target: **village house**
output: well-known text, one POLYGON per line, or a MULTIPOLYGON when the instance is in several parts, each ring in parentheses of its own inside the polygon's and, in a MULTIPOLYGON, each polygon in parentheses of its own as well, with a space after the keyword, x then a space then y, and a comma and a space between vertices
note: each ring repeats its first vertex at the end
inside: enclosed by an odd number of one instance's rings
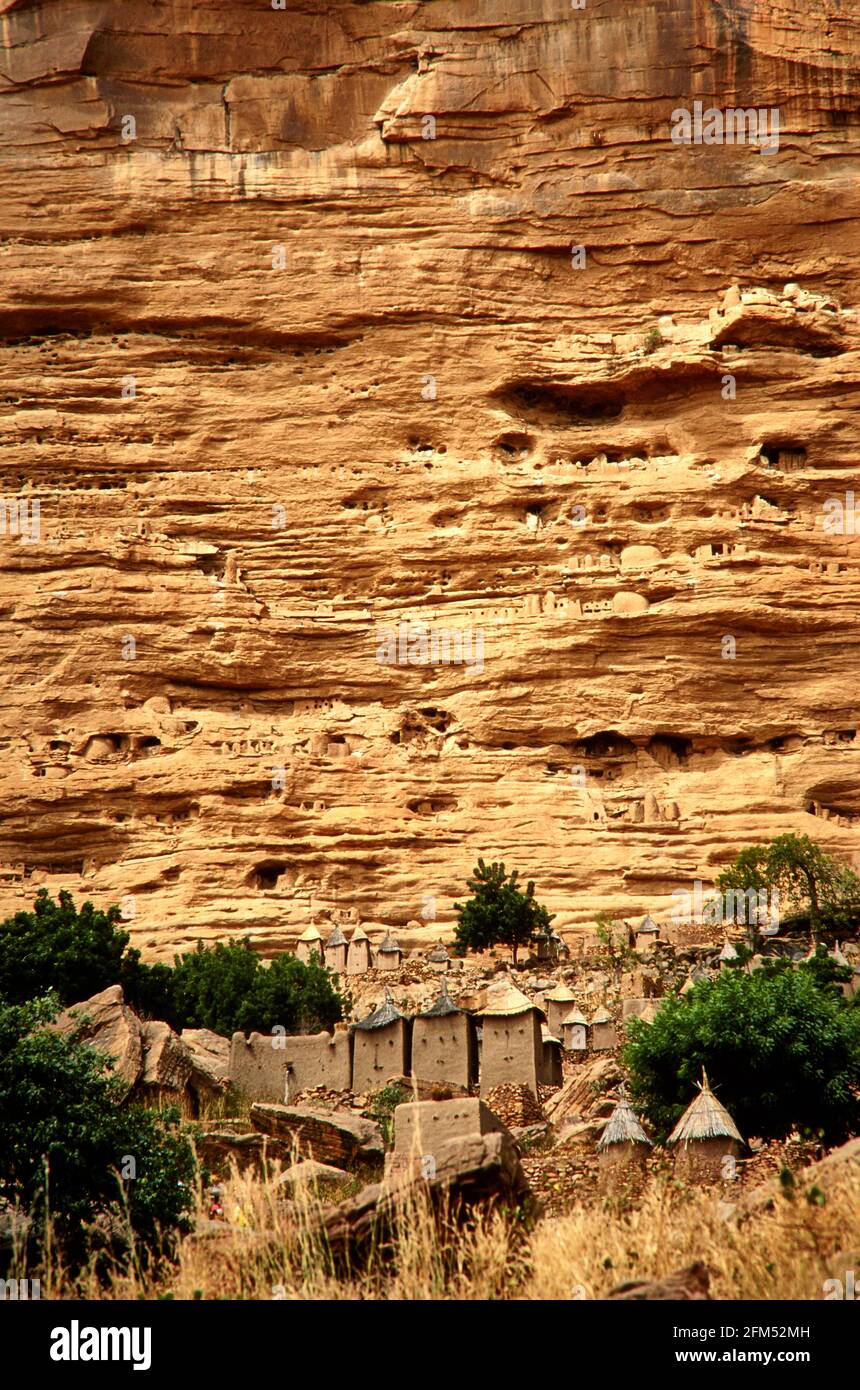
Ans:
POLYGON ((541 1024, 542 1052, 540 1083, 545 1086, 559 1087, 563 1082, 562 1057, 562 1041, 552 1033, 546 1024, 541 1024))
POLYGON ((574 1004, 563 1017, 561 1026, 563 1046, 566 1051, 585 1052, 587 1048, 587 1030, 588 1024, 585 1016, 574 1004))
POLYGON ((374 965, 378 969, 399 969, 403 953, 395 937, 388 931, 377 949, 374 965))
POLYGON ((301 962, 308 963, 314 955, 321 960, 323 954, 322 937, 317 927, 312 925, 297 939, 296 956, 301 962))
POLYGON ((446 973, 450 960, 449 954, 441 940, 427 957, 428 962, 436 973, 446 973))
POLYGON ((714 1182, 729 1175, 730 1169, 725 1160, 736 1158, 744 1142, 732 1118, 711 1090, 707 1075, 703 1068, 699 1095, 693 1100, 668 1138, 668 1145, 677 1145, 674 1168, 676 1176, 694 1181, 714 1182))
POLYGON ((597 1145, 601 1177, 616 1173, 619 1169, 642 1170, 650 1150, 653 1146, 631 1106, 626 1088, 622 1086, 619 1091, 619 1098, 597 1145))
POLYGON ((386 987, 383 1004, 361 1021, 351 1025, 354 1039, 352 1089, 356 1094, 378 1090, 393 1078, 410 1075, 410 1022, 397 1008, 386 987))
POLYGON ((359 924, 353 932, 348 947, 345 974, 350 975, 358 975, 366 973, 371 967, 370 940, 359 924))
POLYGON ((430 1007, 414 1018, 411 1054, 413 1074, 418 1080, 451 1084, 466 1089, 477 1079, 477 1051, 473 1021, 469 1015, 453 1003, 448 992, 447 983, 443 980, 439 996, 430 1007))
POLYGON ((337 974, 345 974, 348 950, 347 940, 340 926, 338 924, 325 943, 324 952, 325 965, 333 972, 337 974))
POLYGON ((507 977, 488 986, 483 1006, 477 1010, 482 1020, 482 1034, 480 1088, 483 1095, 498 1085, 519 1084, 528 1086, 536 1097, 543 1068, 543 1042, 541 1034, 542 1012, 507 977))
POLYGON ((635 930, 634 948, 638 954, 649 954, 653 952, 654 946, 660 935, 660 928, 647 913, 635 930))
POLYGON ((559 1036, 564 1019, 576 1001, 575 996, 567 983, 560 981, 552 989, 543 995, 542 1004, 546 1009, 547 1022, 554 1035, 559 1036))
POLYGON ((617 1045, 617 1033, 615 1023, 612 1016, 605 1007, 601 1007, 594 1014, 591 1021, 591 1040, 593 1050, 613 1050, 617 1045))

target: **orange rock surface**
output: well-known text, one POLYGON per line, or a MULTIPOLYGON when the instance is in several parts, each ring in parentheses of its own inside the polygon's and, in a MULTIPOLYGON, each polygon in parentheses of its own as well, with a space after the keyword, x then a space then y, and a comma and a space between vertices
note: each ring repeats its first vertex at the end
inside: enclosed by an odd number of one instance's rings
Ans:
POLYGON ((40 884, 123 905, 136 942, 153 958, 203 938, 246 933, 267 953, 292 942, 311 922, 343 917, 397 930, 406 946, 445 935, 479 853, 532 876, 562 931, 591 923, 597 911, 665 916, 674 891, 712 877, 743 845, 789 829, 811 834, 847 862, 860 863, 859 516, 830 524, 858 483, 860 0, 587 0, 435 0, 407 3, 221 0, 0 2, 0 340, 2 718, 0 914, 28 905, 40 884), (673 142, 672 113, 694 103, 780 111, 780 148, 673 142))

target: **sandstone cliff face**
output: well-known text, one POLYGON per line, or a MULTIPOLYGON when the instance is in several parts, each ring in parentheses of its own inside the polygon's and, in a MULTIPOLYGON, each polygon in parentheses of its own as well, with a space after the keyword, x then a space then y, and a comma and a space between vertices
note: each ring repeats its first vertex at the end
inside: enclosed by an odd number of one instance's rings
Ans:
POLYGON ((40 884, 125 904, 135 939, 150 957, 226 933, 249 933, 262 951, 280 949, 316 918, 345 916, 404 928, 407 945, 443 932, 477 854, 502 858, 534 877, 561 930, 592 921, 594 911, 664 914, 673 890, 713 876, 744 843, 794 828, 859 861, 858 537, 824 506, 855 488, 857 457, 860 0, 587 0, 441 0, 422 3, 180 2, 0 2, 3 237, 0 243, 0 500, 39 502, 38 536, 7 508, 1 545, 3 646, 0 913, 24 906, 40 884), (694 103, 780 110, 780 148, 672 143, 671 113, 694 103))

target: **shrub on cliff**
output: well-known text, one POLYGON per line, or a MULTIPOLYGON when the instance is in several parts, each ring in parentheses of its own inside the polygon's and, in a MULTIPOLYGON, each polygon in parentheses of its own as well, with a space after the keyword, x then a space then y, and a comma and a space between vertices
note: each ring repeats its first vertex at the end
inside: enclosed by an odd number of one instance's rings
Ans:
POLYGON ((629 1070, 632 1098, 644 1109, 656 1131, 665 1138, 695 1093, 695 1085, 704 1066, 719 1096, 745 1137, 783 1138, 794 1128, 822 1135, 827 1142, 839 1142, 860 1129, 860 1107, 855 1089, 860 1085, 860 1010, 850 1007, 835 989, 829 972, 779 961, 750 973, 731 969, 712 981, 703 981, 686 995, 666 998, 651 1024, 630 1019, 622 1059, 629 1070))
POLYGON ((193 1149, 173 1114, 121 1106, 125 1088, 111 1073, 106 1058, 73 1038, 44 1030, 55 1011, 55 1001, 48 998, 21 1005, 0 1005, 0 1198, 27 1211, 34 1235, 44 1236, 48 1223, 64 1257, 75 1263, 85 1257, 89 1242, 88 1226, 98 1218, 109 1218, 121 1230, 130 1227, 137 1242, 150 1253, 161 1246, 161 1237, 183 1227, 192 1199, 195 1164, 193 1149))
POLYGON ((512 958, 515 964, 519 948, 530 945, 538 931, 547 928, 554 917, 534 899, 534 883, 529 880, 524 893, 518 886, 518 871, 506 872, 504 863, 487 864, 480 858, 468 884, 473 896, 463 904, 454 903, 458 919, 455 931, 455 949, 460 955, 469 950, 479 952, 501 944, 512 949, 512 958))
POLYGON ((342 1019, 342 1002, 335 990, 329 970, 313 962, 306 964, 289 955, 279 956, 267 968, 246 942, 220 943, 208 949, 199 944, 196 951, 176 958, 172 992, 172 1015, 168 1020, 175 1028, 203 1027, 228 1036, 235 1030, 267 1032, 278 1025, 288 1032, 317 1031, 342 1019))

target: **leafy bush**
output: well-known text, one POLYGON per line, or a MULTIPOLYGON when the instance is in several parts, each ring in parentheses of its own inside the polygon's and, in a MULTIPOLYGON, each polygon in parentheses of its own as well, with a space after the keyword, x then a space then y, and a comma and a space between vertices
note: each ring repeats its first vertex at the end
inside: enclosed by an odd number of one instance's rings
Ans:
POLYGON ((9 1003, 23 1003, 52 991, 62 1005, 77 1003, 116 983, 122 984, 127 1002, 142 1016, 164 1020, 176 1028, 205 1027, 226 1035, 236 1030, 268 1031, 277 1024, 289 1032, 329 1027, 342 1017, 342 1001, 334 989, 330 973, 321 965, 305 964, 286 954, 265 967, 247 942, 221 943, 176 957, 174 966, 146 964, 129 944, 129 934, 118 927, 119 909, 98 910, 86 901, 78 912, 69 893, 61 890, 58 903, 40 888, 32 912, 20 912, 0 925, 0 998, 9 1003))
POLYGON ((627 1022, 628 1041, 621 1055, 630 1072, 632 1098, 644 1109, 657 1132, 665 1138, 694 1095, 704 1065, 719 1097, 744 1135, 779 1139, 795 1129, 821 1133, 828 1142, 842 1141, 860 1126, 860 1108, 855 1090, 860 1084, 860 1011, 848 1007, 829 979, 817 978, 818 966, 793 968, 788 961, 779 961, 748 974, 737 970, 725 971, 716 980, 699 982, 687 995, 666 998, 651 1025, 635 1018, 627 1022))
POLYGON ((530 944, 538 931, 548 927, 554 917, 534 899, 534 882, 528 881, 525 893, 518 886, 518 871, 507 874, 504 863, 487 864, 480 858, 468 885, 473 895, 465 904, 454 903, 458 918, 455 934, 455 949, 460 955, 469 950, 479 952, 500 944, 511 947, 513 963, 516 963, 519 948, 530 944))
POLYGON ((36 1235, 44 1235, 48 1220, 65 1256, 75 1262, 85 1257, 88 1241, 87 1226, 101 1216, 128 1223, 145 1251, 156 1250, 162 1236, 183 1227, 191 1202, 195 1168, 194 1151, 173 1114, 120 1106, 126 1089, 110 1071, 108 1061, 89 1046, 44 1028, 56 1011, 56 1000, 44 999, 21 1005, 0 1005, 0 1198, 27 1210, 36 1235), (135 1161, 136 1175, 123 1182, 120 1176, 129 1157, 135 1161))
POLYGON ((716 881, 720 892, 778 892, 783 925, 790 916, 802 923, 807 923, 813 940, 818 932, 846 934, 855 934, 860 926, 860 878, 849 868, 838 863, 808 836, 784 834, 771 841, 745 848, 716 881))

